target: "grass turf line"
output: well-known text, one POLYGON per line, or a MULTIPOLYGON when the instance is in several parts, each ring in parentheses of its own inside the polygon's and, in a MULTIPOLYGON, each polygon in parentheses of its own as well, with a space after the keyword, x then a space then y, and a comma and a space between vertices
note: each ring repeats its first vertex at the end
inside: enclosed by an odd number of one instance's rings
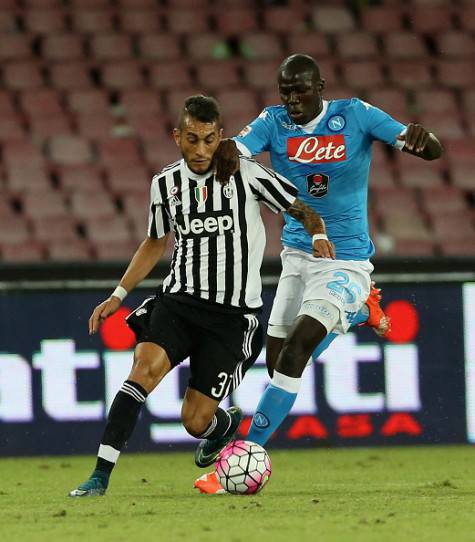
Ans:
POLYGON ((107 496, 98 498, 72 499, 66 497, 67 492, 86 479, 94 464, 93 457, 73 457, 0 459, 0 532, 6 533, 8 542, 43 541, 129 542, 138 540, 260 542, 270 541, 377 542, 441 541, 460 542, 475 540, 475 517, 473 510, 475 496, 474 449, 469 446, 421 447, 354 449, 323 449, 307 451, 270 451, 274 471, 268 486, 258 496, 203 496, 192 489, 193 480, 205 471, 193 467, 192 453, 142 454, 123 454, 113 475, 107 496))

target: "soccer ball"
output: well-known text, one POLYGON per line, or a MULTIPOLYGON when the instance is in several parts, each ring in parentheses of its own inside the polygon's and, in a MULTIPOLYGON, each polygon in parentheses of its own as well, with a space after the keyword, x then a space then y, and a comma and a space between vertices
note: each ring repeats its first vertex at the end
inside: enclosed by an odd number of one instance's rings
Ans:
POLYGON ((234 494, 254 494, 261 490, 269 480, 271 473, 271 461, 265 449, 259 445, 250 441, 238 440, 234 440, 229 443, 221 452, 215 466, 217 476, 221 484, 227 492, 234 494))

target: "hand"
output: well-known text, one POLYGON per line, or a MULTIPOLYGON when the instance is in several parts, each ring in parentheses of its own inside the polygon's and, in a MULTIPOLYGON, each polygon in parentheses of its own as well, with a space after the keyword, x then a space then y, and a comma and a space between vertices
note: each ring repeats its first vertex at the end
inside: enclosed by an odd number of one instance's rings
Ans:
POLYGON ((405 141, 405 145, 404 149, 411 153, 415 154, 419 154, 423 153, 430 138, 431 133, 422 126, 418 124, 410 123, 407 127, 406 133, 398 136, 397 139, 401 141, 405 141))
POLYGON ((91 335, 97 332, 100 324, 108 317, 116 312, 120 306, 122 302, 118 297, 112 296, 111 297, 99 304, 94 310, 89 320, 89 334, 91 335))
POLYGON ((318 239, 313 242, 313 256, 317 258, 321 258, 336 259, 336 256, 334 244, 331 241, 327 240, 318 239))
POLYGON ((228 183, 230 178, 239 168, 239 152, 235 142, 231 139, 223 139, 220 143, 214 155, 216 171, 216 178, 218 182, 224 185, 228 183))

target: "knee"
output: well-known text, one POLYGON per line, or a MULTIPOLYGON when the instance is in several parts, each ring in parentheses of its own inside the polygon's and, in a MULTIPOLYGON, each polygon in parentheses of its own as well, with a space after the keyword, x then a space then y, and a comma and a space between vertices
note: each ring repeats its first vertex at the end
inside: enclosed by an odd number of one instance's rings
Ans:
POLYGON ((152 360, 138 356, 134 359, 134 363, 130 378, 138 382, 146 389, 151 389, 157 385, 161 378, 162 372, 158 366, 152 360))
POLYGON ((308 360, 308 358, 304 344, 300 341, 293 339, 289 339, 284 345, 275 367, 278 371, 289 376, 296 377, 300 376, 308 360))
POLYGON ((198 413, 193 413, 182 412, 182 421, 183 425, 188 433, 195 438, 199 438, 205 432, 209 425, 211 420, 210 421, 209 417, 198 413))

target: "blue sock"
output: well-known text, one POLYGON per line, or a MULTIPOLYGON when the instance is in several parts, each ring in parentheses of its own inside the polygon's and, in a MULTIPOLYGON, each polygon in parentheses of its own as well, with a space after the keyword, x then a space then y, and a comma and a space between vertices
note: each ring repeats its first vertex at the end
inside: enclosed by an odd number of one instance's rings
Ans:
POLYGON ((301 378, 292 378, 274 371, 274 375, 271 382, 264 392, 260 400, 253 418, 249 432, 246 439, 264 446, 267 442, 275 430, 279 427, 290 411, 296 399, 300 384, 301 378))
MULTIPOLYGON (((312 353, 312 359, 315 361, 330 345, 338 335, 338 334, 332 332, 328 334, 312 353)), ((367 306, 363 305, 356 315, 352 323, 352 327, 367 322, 369 315, 369 310, 367 306)))

